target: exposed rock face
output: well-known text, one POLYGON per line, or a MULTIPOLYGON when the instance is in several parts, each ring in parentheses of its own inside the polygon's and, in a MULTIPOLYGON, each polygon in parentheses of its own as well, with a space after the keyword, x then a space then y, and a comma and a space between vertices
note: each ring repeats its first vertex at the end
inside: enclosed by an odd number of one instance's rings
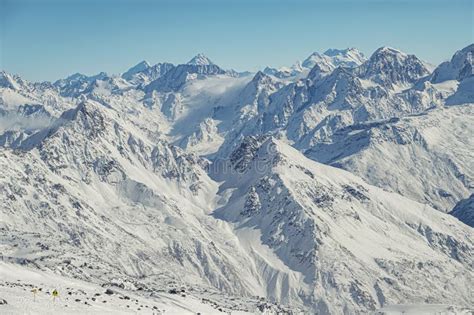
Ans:
POLYGON ((411 84, 415 83, 417 80, 428 75, 429 71, 423 63, 415 55, 407 55, 395 49, 387 47, 382 47, 375 51, 373 55, 369 59, 358 71, 362 78, 369 79, 383 86, 391 88, 395 87, 396 85, 411 84))
POLYGON ((450 213, 452 215, 459 219, 459 220, 472 227, 474 227, 474 195, 471 195, 469 198, 462 200, 457 204, 456 205, 450 213))

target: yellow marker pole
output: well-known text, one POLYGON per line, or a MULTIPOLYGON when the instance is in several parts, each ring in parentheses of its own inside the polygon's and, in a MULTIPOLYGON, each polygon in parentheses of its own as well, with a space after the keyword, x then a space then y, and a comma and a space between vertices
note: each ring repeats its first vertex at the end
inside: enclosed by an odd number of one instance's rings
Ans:
POLYGON ((36 300, 36 295, 38 291, 37 288, 34 288, 30 291, 33 293, 34 299, 34 303, 36 300))
POLYGON ((55 291, 54 289, 52 293, 53 297, 53 301, 55 301, 56 297, 60 296, 59 295, 58 291, 55 289, 55 291))

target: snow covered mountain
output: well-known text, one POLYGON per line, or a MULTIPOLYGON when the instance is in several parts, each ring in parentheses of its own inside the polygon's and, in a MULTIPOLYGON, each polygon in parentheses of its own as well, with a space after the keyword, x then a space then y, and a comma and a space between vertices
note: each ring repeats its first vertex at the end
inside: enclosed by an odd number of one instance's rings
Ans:
POLYGON ((99 74, 91 76, 87 76, 83 74, 77 73, 70 76, 64 79, 60 79, 54 83, 54 86, 58 88, 62 96, 71 97, 77 97, 82 94, 89 92, 95 82, 103 80, 107 78, 107 74, 104 72, 99 73, 99 74))
MULTIPOLYGON (((397 93, 395 100, 399 101, 392 115, 387 116, 385 109, 381 121, 366 123, 357 122, 347 127, 338 128, 330 140, 318 143, 307 151, 307 155, 319 161, 347 169, 363 177, 373 184, 397 192, 421 202, 427 202, 439 210, 448 211, 460 200, 468 196, 474 187, 472 170, 474 166, 472 150, 474 146, 471 135, 474 131, 470 122, 474 114, 472 105, 474 97, 469 94, 472 89, 471 81, 474 77, 472 74, 459 80, 449 80, 442 83, 430 83, 437 82, 432 76, 419 80, 413 88, 397 93), (413 114, 406 115, 401 119, 388 117, 400 115, 400 104, 403 100, 407 106, 406 112, 412 111, 413 114), (381 161, 374 164, 368 162, 374 159, 381 161), (451 107, 452 103, 459 105, 451 107), (424 179, 430 178, 429 183, 424 179), (449 106, 444 108, 443 103, 449 106)), ((434 73, 442 73, 447 64, 442 64, 434 73)), ((454 55, 458 56, 467 49, 473 49, 472 45, 454 55)))
POLYGON ((123 78, 129 80, 133 78, 133 76, 137 74, 145 71, 152 66, 146 61, 141 61, 141 62, 131 68, 124 73, 122 75, 123 78))
POLYGON ((282 79, 300 79, 307 75, 309 71, 318 66, 321 71, 328 73, 339 67, 343 67, 354 68, 360 65, 366 61, 365 56, 355 48, 348 48, 346 49, 329 49, 322 54, 315 52, 305 59, 302 63, 298 62, 290 67, 283 67, 278 69, 267 67, 263 70, 264 73, 282 79))
MULTIPOLYGON (((144 304, 171 311, 187 310, 277 313, 362 314, 395 304, 445 304, 470 307, 474 277, 474 232, 472 228, 473 160, 474 78, 471 61, 474 45, 469 45, 431 72, 423 60, 387 46, 376 50, 368 60, 355 48, 316 53, 289 69, 267 69, 247 76, 223 69, 201 53, 184 64, 141 62, 118 76, 101 73, 91 76, 78 74, 53 82, 30 83, 14 75, 0 72, 0 185, 2 270, 20 268, 28 276, 35 267, 43 275, 56 272, 62 284, 76 278, 90 283, 90 289, 81 284, 68 285, 88 292, 104 286, 143 300, 144 304)), ((12 294, 17 289, 0 282, 0 296, 17 303, 12 294)), ((116 294, 113 309, 125 307, 116 294)), ((25 285, 35 280, 29 276, 24 279, 25 285)))
POLYGON ((316 64, 320 65, 326 65, 333 68, 340 67, 348 67, 353 68, 359 66, 366 61, 365 55, 355 48, 348 48, 346 49, 328 49, 322 54, 315 52, 302 62, 302 66, 306 68, 312 69, 316 64))
POLYGON ((391 88, 412 84, 416 82, 419 79, 428 75, 429 71, 423 62, 413 55, 408 55, 398 50, 388 47, 383 47, 376 50, 366 63, 357 69, 361 78, 372 81, 383 86, 391 88))
POLYGON ((18 90, 22 88, 21 83, 22 85, 21 78, 18 76, 13 76, 1 70, 0 75, 0 87, 5 88, 7 88, 13 90, 18 90))
POLYGON ((436 109, 420 115, 407 116, 401 119, 390 119, 374 123, 358 124, 339 129, 332 137, 330 142, 319 143, 306 151, 306 155, 318 161, 346 169, 364 178, 372 184, 428 204, 442 211, 449 211, 457 201, 469 195, 474 186, 474 178, 471 149, 474 145, 470 136, 474 130, 469 122, 474 114, 472 106, 467 105, 442 110, 436 109))
POLYGON ((450 295, 449 300, 461 304, 469 303, 469 284, 473 282, 472 263, 472 229, 429 207, 369 185, 349 173, 308 160, 300 152, 281 142, 264 137, 247 139, 231 156, 229 160, 231 171, 224 167, 217 167, 224 174, 234 174, 221 185, 220 192, 229 198, 224 206, 216 210, 217 217, 234 223, 237 235, 248 242, 247 246, 271 278, 263 283, 268 283, 267 294, 294 305, 299 298, 310 303, 316 313, 331 314, 342 311, 352 314, 366 311, 388 303, 392 305, 415 295, 427 301, 443 300, 442 295, 450 295), (447 286, 428 294, 425 290, 434 279, 427 276, 439 268, 447 274, 436 273, 438 277, 445 279, 447 286), (270 252, 254 242, 256 238, 273 250, 270 252), (466 293, 463 298, 454 292, 448 293, 455 287, 466 293), (460 283, 452 283, 452 274, 458 275, 460 283), (350 276, 355 272, 361 276, 354 279, 350 276))
POLYGON ((151 66, 146 61, 142 61, 122 74, 121 77, 126 80, 136 85, 145 85, 157 79, 163 75, 174 67, 174 65, 170 63, 159 63, 155 65, 151 66))
POLYGON ((406 84, 413 83, 416 78, 421 78, 422 74, 429 74, 425 68, 417 68, 423 65, 416 57, 410 57, 396 50, 382 48, 378 50, 363 64, 355 68, 348 68, 338 67, 332 71, 323 69, 318 65, 309 73, 307 80, 303 80, 293 83, 276 93, 270 106, 274 112, 272 116, 268 114, 265 129, 286 128, 290 139, 300 142, 303 147, 309 145, 322 136, 318 133, 323 126, 331 129, 358 122, 392 117, 421 111, 433 106, 433 96, 427 94, 425 99, 421 98, 406 84))
POLYGON ((371 183, 402 194, 421 202, 427 202, 439 210, 450 211, 457 201, 468 196, 473 189, 472 178, 473 161, 471 136, 473 131, 470 127, 473 114, 471 105, 474 101, 470 96, 472 76, 456 81, 449 81, 434 84, 429 81, 429 73, 423 62, 414 57, 390 48, 381 48, 375 52, 367 62, 356 68, 337 68, 328 74, 320 74, 319 66, 315 66, 306 79, 287 85, 270 95, 267 106, 241 129, 260 134, 271 133, 288 140, 297 148, 315 160, 341 167, 356 173, 371 183), (433 172, 432 163, 437 163, 437 171, 433 172), (414 165, 424 165, 413 172, 414 165), (450 107, 452 103, 460 106, 450 107))
POLYGON ((24 260, 28 264, 60 269, 68 276, 108 283, 118 279, 145 287, 171 289, 187 284, 194 286, 197 292, 213 287, 234 294, 250 294, 248 279, 236 268, 242 265, 246 253, 233 250, 235 256, 229 257, 230 248, 229 239, 236 238, 232 234, 223 232, 209 214, 213 208, 217 184, 211 181, 203 169, 207 163, 194 156, 188 155, 162 141, 152 144, 136 129, 123 123, 114 111, 92 101, 87 101, 66 112, 52 125, 26 139, 17 151, 2 150, 2 169, 12 162, 15 166, 2 174, 1 186, 3 210, 2 219, 2 238, 8 246, 1 252, 5 260, 12 261, 24 260), (31 178, 27 182, 23 181, 24 176, 31 178))
POLYGON ((162 76, 153 81, 144 88, 146 92, 156 91, 165 92, 178 91, 187 82, 191 80, 203 78, 212 75, 224 74, 227 72, 210 61, 207 57, 201 54, 198 54, 186 64, 182 64, 172 68, 162 76))
POLYGON ((192 65, 196 65, 200 66, 207 65, 212 65, 214 64, 208 57, 201 53, 199 53, 188 62, 187 64, 192 65))
POLYGON ((472 76, 474 69, 473 62, 474 44, 472 44, 455 53, 451 60, 443 63, 436 68, 430 78, 430 81, 434 83, 440 83, 446 81, 452 80, 456 80, 460 81, 464 79, 472 76))

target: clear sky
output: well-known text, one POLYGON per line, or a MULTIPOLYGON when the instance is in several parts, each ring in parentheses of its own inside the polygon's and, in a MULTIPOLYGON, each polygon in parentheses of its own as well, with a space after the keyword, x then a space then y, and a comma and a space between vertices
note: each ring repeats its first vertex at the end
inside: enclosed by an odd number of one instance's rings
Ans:
POLYGON ((369 56, 379 46, 391 46, 416 55, 425 60, 436 64, 449 58, 456 51, 474 42, 473 0, 311 0, 137 0, 0 0, 0 68, 9 72, 18 74, 29 80, 55 80, 76 72, 92 74, 102 71, 119 74, 143 59, 153 63, 166 61, 174 63, 185 63, 198 52, 203 52, 221 67, 255 71, 267 65, 278 67, 291 64, 306 57, 313 51, 323 52, 328 48, 356 47, 369 56))

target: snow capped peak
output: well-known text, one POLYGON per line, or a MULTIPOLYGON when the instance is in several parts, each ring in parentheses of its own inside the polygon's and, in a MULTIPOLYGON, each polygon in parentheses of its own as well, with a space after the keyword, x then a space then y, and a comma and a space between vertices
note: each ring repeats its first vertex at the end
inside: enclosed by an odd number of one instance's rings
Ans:
POLYGON ((370 64, 374 65, 389 64, 402 63, 407 59, 408 55, 401 51, 397 49, 389 47, 384 46, 379 48, 372 54, 367 62, 370 64))
POLYGON ((377 55, 387 54, 392 55, 397 55, 406 56, 406 54, 398 49, 387 46, 382 46, 375 51, 372 56, 377 55))
POLYGON ((84 93, 88 93, 93 87, 97 81, 105 80, 111 78, 105 72, 101 72, 92 76, 88 76, 80 73, 76 73, 64 79, 58 80, 52 84, 59 89, 62 96, 71 96, 76 97, 84 93))
POLYGON ((343 67, 354 68, 360 65, 367 60, 361 52, 354 48, 347 48, 345 49, 328 49, 323 54, 316 52, 314 52, 302 62, 298 61, 290 67, 282 67, 278 69, 266 67, 263 71, 265 73, 282 79, 291 78, 299 79, 305 77, 317 64, 318 68, 317 72, 328 73, 339 67, 343 67))
POLYGON ((155 80, 159 78, 165 74, 175 66, 170 63, 159 63, 152 66, 146 61, 142 61, 133 67, 128 70, 127 72, 123 73, 121 77, 131 83, 137 86, 144 85, 155 80))
POLYGON ((358 50, 356 48, 350 47, 352 48, 340 49, 335 49, 331 48, 326 50, 324 53, 324 55, 331 56, 343 55, 354 54, 358 54, 362 55, 362 53, 358 50))
POLYGON ((192 65, 214 65, 214 63, 206 56, 202 53, 199 53, 188 62, 187 64, 192 65))
POLYGON ((122 75, 123 78, 127 79, 131 78, 134 74, 145 71, 147 69, 151 67, 149 63, 146 61, 141 61, 141 62, 132 67, 124 73, 122 75))
POLYGON ((290 78, 296 79, 300 78, 303 74, 307 73, 308 69, 302 65, 300 61, 296 61, 292 66, 288 67, 282 67, 278 69, 269 67, 265 67, 263 71, 264 74, 271 75, 277 78, 284 79, 292 79, 290 78))
POLYGON ((303 60, 302 66, 308 68, 313 68, 317 63, 323 71, 330 71, 339 66, 353 68, 358 66, 362 64, 366 59, 364 55, 358 50, 354 48, 348 48, 344 49, 330 49, 326 50, 323 54, 316 52, 312 53, 304 62, 303 60))
POLYGON ((272 75, 274 75, 278 73, 278 69, 266 66, 262 72, 265 74, 272 75))
POLYGON ((309 79, 313 81, 314 82, 331 73, 332 69, 329 68, 319 64, 315 64, 314 66, 308 74, 307 79, 309 79))
POLYGON ((346 52, 347 52, 348 49, 343 49, 345 50, 340 49, 336 49, 330 48, 326 50, 323 54, 329 56, 333 56, 342 54, 346 52))
POLYGON ((256 83, 271 81, 272 80, 270 76, 261 71, 258 71, 253 78, 252 81, 256 83))
POLYGON ((379 48, 372 54, 367 62, 374 65, 383 63, 387 64, 388 63, 392 64, 397 63, 402 63, 407 58, 407 54, 404 53, 397 49, 389 47, 384 46, 379 48))
POLYGON ((87 76, 81 73, 77 72, 65 78, 64 80, 71 81, 77 80, 80 79, 87 78, 87 76))
POLYGON ((20 89, 20 85, 19 84, 12 75, 9 74, 4 71, 0 71, 0 87, 4 87, 9 88, 14 90, 18 90, 20 89))
POLYGON ((109 76, 108 75, 107 73, 102 71, 103 72, 101 72, 96 75, 90 77, 95 80, 98 79, 103 79, 109 76))
POLYGON ((303 67, 311 69, 312 68, 317 64, 321 65, 325 65, 325 67, 330 68, 333 66, 331 62, 329 57, 326 57, 322 55, 317 52, 313 52, 310 56, 303 61, 302 64, 303 67))
POLYGON ((456 52, 451 59, 451 60, 443 63, 436 68, 433 73, 430 80, 434 83, 438 83, 449 80, 463 80, 474 75, 474 44, 472 44, 456 52))
POLYGON ((226 74, 226 71, 222 69, 211 61, 207 57, 202 54, 199 54, 186 64, 181 64, 171 69, 145 87, 145 91, 149 92, 153 90, 168 91, 176 91, 183 87, 185 83, 195 79, 204 78, 210 75, 226 74))
POLYGON ((300 61, 296 61, 289 69, 290 71, 295 72, 299 72, 303 71, 303 67, 301 62, 300 61))
POLYGON ((142 61, 132 68, 139 69, 143 70, 150 67, 151 65, 145 60, 142 61))
POLYGON ((62 82, 60 81, 69 82, 75 82, 84 80, 91 81, 99 79, 103 79, 103 78, 107 77, 107 73, 103 72, 101 72, 97 74, 92 76, 88 76, 84 74, 80 73, 75 73, 69 76, 64 79, 61 79, 55 82, 62 82))
POLYGON ((96 107, 97 107, 93 101, 85 99, 82 100, 77 106, 65 112, 61 115, 61 119, 65 121, 67 120, 70 121, 75 120, 77 117, 78 113, 86 113, 90 112, 96 107))
POLYGON ((324 52, 324 55, 328 56, 332 58, 334 64, 337 66, 352 67, 350 68, 356 67, 360 65, 366 61, 364 54, 355 48, 347 48, 342 50, 338 49, 329 49, 324 52))
POLYGON ((430 72, 424 63, 414 55, 409 55, 397 49, 389 47, 381 47, 374 52, 367 62, 363 64, 360 70, 363 78, 372 80, 388 87, 393 87, 398 84, 404 85, 407 84, 412 84, 417 80, 428 75, 430 72))

